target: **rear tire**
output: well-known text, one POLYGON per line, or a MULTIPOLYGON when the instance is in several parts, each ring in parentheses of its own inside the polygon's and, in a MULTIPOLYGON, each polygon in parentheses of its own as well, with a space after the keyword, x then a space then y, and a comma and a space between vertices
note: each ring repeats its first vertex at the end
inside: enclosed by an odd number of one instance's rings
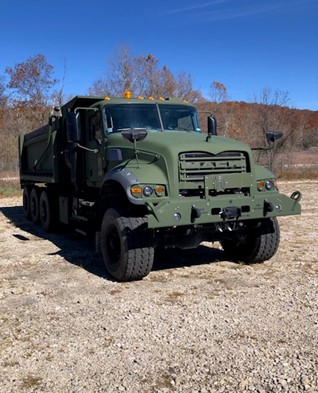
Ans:
POLYGON ((54 227, 56 219, 55 218, 54 210, 54 205, 52 200, 52 196, 50 195, 49 194, 47 190, 43 190, 41 193, 40 197, 39 206, 39 212, 40 222, 43 229, 48 232, 52 231, 54 227))
POLYGON ((24 215, 26 219, 30 220, 31 218, 30 198, 30 189, 29 187, 25 187, 23 190, 23 205, 24 215))
POLYGON ((149 274, 153 266, 154 254, 154 247, 150 232, 147 226, 147 221, 145 217, 122 217, 116 209, 108 209, 104 215, 101 230, 101 245, 103 258, 107 272, 114 278, 119 281, 129 281, 141 279, 149 274))
POLYGON ((258 228, 249 229, 246 238, 242 240, 233 239, 220 241, 224 250, 231 260, 237 262, 243 262, 248 264, 261 263, 273 257, 277 251, 280 241, 280 234, 279 225, 276 217, 272 218, 263 219, 258 228))
POLYGON ((31 218, 34 224, 38 224, 40 219, 39 210, 39 195, 38 191, 36 187, 33 187, 30 194, 30 212, 31 218))

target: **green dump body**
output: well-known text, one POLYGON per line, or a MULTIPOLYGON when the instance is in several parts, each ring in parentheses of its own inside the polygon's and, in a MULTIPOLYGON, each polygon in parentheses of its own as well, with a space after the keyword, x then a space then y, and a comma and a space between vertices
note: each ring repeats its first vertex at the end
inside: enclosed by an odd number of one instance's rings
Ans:
POLYGON ((58 147, 58 137, 62 134, 58 134, 56 130, 53 132, 50 131, 50 127, 46 125, 26 135, 21 135, 19 138, 20 160, 20 178, 22 183, 30 181, 32 182, 51 183, 59 183, 60 179, 60 170, 61 172, 60 157, 61 153, 58 147))

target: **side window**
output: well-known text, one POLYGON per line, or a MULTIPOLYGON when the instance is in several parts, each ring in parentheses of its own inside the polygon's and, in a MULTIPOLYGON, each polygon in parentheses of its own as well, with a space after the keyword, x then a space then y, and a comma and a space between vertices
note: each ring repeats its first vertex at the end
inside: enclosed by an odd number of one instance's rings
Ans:
POLYGON ((112 133, 114 129, 113 119, 110 113, 106 109, 105 114, 105 120, 107 133, 112 133))
POLYGON ((117 132, 118 129, 123 128, 124 128, 124 122, 125 116, 124 116, 126 111, 120 111, 119 109, 115 108, 107 108, 105 112, 105 120, 107 131, 107 133, 117 132))
POLYGON ((99 112, 93 114, 89 121, 89 140, 91 141, 95 139, 96 140, 100 143, 102 141, 103 137, 102 123, 101 119, 100 114, 99 112))

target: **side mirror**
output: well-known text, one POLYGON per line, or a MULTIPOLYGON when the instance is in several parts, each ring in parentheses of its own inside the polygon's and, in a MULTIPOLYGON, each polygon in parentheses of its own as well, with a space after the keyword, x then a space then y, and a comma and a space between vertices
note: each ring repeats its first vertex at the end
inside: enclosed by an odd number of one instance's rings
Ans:
MULTIPOLYGON (((55 123, 61 118, 62 114, 61 113, 61 108, 57 106, 55 106, 52 113, 51 114, 49 118, 49 125, 51 126, 55 123)), ((55 124, 55 126, 54 130, 57 129, 57 125, 55 124)))
POLYGON ((121 135, 122 133, 123 138, 129 141, 134 143, 145 139, 147 137, 148 133, 146 129, 144 128, 126 128, 121 130, 121 135))
POLYGON ((208 122, 208 134, 211 135, 217 135, 217 122, 215 117, 213 116, 208 116, 207 120, 208 122))
POLYGON ((283 135, 283 133, 279 131, 270 131, 265 133, 267 141, 270 142, 274 143, 276 140, 280 139, 283 135))
POLYGON ((68 112, 67 115, 67 141, 70 143, 76 142, 80 142, 81 140, 81 124, 80 113, 68 112))

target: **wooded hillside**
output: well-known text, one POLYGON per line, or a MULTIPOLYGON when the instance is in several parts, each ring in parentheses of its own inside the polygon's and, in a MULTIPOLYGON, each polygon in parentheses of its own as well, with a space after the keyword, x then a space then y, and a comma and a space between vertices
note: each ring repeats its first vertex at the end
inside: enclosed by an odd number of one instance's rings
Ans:
MULTIPOLYGON (((206 133, 207 127, 206 122, 207 114, 211 113, 216 116, 218 124, 218 135, 234 138, 245 142, 254 148, 267 146, 264 137, 264 131, 281 130, 285 134, 277 143, 275 154, 274 167, 281 169, 282 164, 290 166, 298 164, 318 164, 318 111, 298 110, 286 107, 277 107, 241 102, 225 102, 221 103, 203 102, 196 105, 199 112, 202 130, 206 133)), ((27 133, 38 127, 47 123, 51 108, 47 107, 39 108, 32 108, 17 106, 2 108, 0 112, 0 171, 16 171, 18 167, 18 146, 17 139, 19 134, 27 133)), ((259 158, 262 164, 267 164, 267 158, 264 156, 259 158)))
MULTIPOLYGON (((211 83, 210 99, 203 97, 200 91, 193 88, 191 75, 184 73, 173 74, 165 65, 161 67, 159 61, 151 55, 133 57, 128 47, 120 48, 110 63, 107 73, 95 81, 87 93, 89 95, 99 95, 122 96, 126 90, 130 90, 134 96, 179 97, 187 100, 195 105, 200 113, 200 124, 205 133, 207 113, 211 113, 217 117, 219 135, 235 138, 244 142, 255 148, 262 148, 268 146, 265 135, 266 131, 283 131, 283 137, 278 140, 270 156, 266 153, 256 157, 263 164, 280 169, 301 164, 311 165, 315 173, 317 173, 318 155, 318 111, 300 110, 288 107, 288 93, 277 90, 265 89, 251 102, 242 102, 230 101, 226 86, 219 82, 211 83)), ((67 101, 63 92, 63 76, 60 90, 53 90, 59 81, 53 77, 53 66, 48 63, 43 55, 37 55, 6 69, 7 79, 0 75, 0 171, 18 171, 18 154, 17 139, 19 134, 27 133, 47 123, 49 115, 55 105, 61 105, 67 101)))

